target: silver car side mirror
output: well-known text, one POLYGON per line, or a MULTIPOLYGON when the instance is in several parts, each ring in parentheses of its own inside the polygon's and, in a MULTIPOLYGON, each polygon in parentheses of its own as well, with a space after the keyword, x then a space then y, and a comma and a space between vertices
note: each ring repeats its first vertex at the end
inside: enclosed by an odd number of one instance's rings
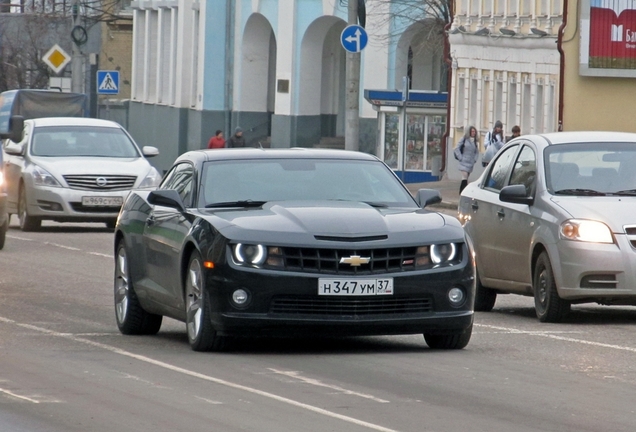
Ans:
POLYGON ((156 147, 152 146, 144 146, 142 149, 142 154, 146 157, 153 157, 159 155, 159 151, 156 147))

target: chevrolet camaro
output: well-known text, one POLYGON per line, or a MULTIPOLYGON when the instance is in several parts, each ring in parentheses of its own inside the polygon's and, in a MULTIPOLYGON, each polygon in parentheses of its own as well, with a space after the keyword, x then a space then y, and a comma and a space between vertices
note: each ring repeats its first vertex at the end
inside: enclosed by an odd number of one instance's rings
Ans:
POLYGON ((376 157, 357 152, 311 149, 248 149, 196 150, 180 155, 155 191, 135 190, 125 200, 115 228, 114 304, 117 324, 122 334, 156 334, 164 316, 185 322, 189 343, 195 351, 221 350, 231 338, 423 334, 428 347, 440 349, 462 349, 468 344, 472 332, 475 277, 472 251, 458 219, 423 208, 441 200, 438 190, 421 189, 414 198, 390 169, 376 157))

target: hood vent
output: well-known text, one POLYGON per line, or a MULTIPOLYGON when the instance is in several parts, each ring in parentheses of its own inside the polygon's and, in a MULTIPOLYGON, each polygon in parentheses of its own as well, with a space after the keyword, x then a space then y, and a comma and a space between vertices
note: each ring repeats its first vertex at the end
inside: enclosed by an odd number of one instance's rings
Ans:
POLYGON ((366 236, 360 237, 352 237, 330 236, 316 235, 315 238, 317 240, 326 241, 349 242, 360 242, 371 241, 384 240, 389 239, 387 235, 366 236))

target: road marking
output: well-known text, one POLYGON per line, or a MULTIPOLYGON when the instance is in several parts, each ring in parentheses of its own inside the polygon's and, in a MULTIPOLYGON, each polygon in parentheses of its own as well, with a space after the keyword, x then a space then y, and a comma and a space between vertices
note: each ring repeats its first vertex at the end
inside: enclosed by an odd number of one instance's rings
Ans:
MULTIPOLYGON (((46 242, 40 242, 43 244, 61 248, 74 251, 79 251, 83 252, 83 250, 81 249, 56 243, 50 242, 44 241, 46 242)), ((109 258, 110 260, 114 256, 110 254, 105 254, 97 252, 84 252, 90 255, 92 255, 109 258)), ((25 238, 11 235, 7 235, 7 237, 12 239, 30 242, 36 241, 33 239, 25 238)))
POLYGON ((0 388, 0 393, 3 393, 16 398, 30 402, 35 404, 39 404, 40 403, 38 400, 32 399, 28 397, 19 395, 5 389, 0 388))
POLYGON ((372 400, 376 402, 383 403, 390 403, 390 401, 381 399, 374 396, 345 389, 337 386, 326 384, 318 380, 305 377, 301 376, 299 372, 293 371, 282 371, 271 368, 268 369, 275 373, 287 376, 304 382, 304 383, 316 386, 328 388, 345 394, 350 395, 356 396, 372 400))
POLYGON ((396 430, 340 414, 308 404, 254 388, 200 373, 183 368, 145 356, 133 353, 125 350, 101 343, 77 337, 67 333, 61 333, 47 329, 31 325, 18 322, 4 317, 0 317, 0 322, 14 325, 23 328, 89 345, 103 349, 119 355, 127 357, 178 373, 203 380, 270 399, 315 413, 367 428, 373 430, 384 432, 397 432, 396 430))
POLYGON ((224 402, 216 401, 212 400, 198 396, 195 396, 195 398, 211 404, 216 405, 222 405, 223 403, 224 402))
POLYGON ((556 340, 564 341, 599 347, 631 352, 636 352, 636 348, 618 345, 601 343, 599 342, 589 341, 562 336, 559 336, 548 331, 528 331, 511 328, 489 325, 479 324, 475 324, 475 326, 504 331, 511 334, 524 334, 548 338, 556 340))

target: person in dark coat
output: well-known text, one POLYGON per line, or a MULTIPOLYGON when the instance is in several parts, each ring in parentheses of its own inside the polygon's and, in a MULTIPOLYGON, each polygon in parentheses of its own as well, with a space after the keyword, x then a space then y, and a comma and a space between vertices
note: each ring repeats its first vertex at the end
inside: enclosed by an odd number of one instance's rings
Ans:
POLYGON ((458 143, 457 147, 459 150, 459 169, 462 176, 460 187, 460 194, 467 185, 469 176, 472 171, 474 166, 478 159, 479 155, 479 146, 477 130, 474 126, 469 126, 465 134, 458 143))
POLYGON ((246 146, 245 139, 243 136, 243 132, 242 128, 238 127, 237 127, 233 136, 228 139, 227 143, 229 148, 245 147, 246 146))

